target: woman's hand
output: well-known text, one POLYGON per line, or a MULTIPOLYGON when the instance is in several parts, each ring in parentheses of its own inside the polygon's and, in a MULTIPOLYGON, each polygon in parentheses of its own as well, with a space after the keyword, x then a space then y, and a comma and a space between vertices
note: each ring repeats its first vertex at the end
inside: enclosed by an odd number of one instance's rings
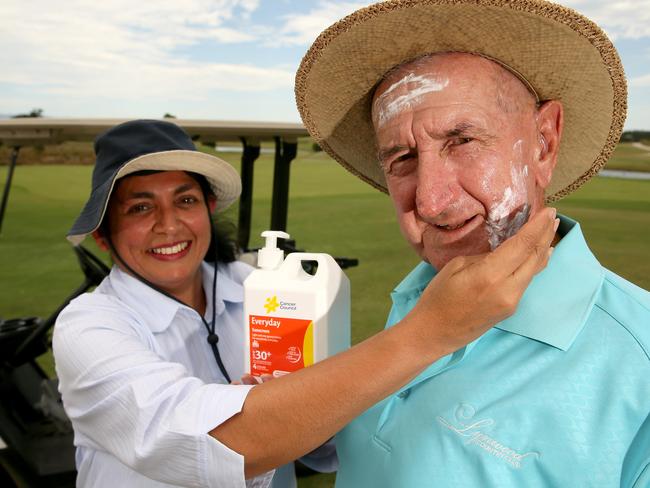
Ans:
POLYGON ((264 374, 260 376, 254 376, 250 374, 244 374, 239 381, 234 381, 230 384, 237 385, 255 385, 263 383, 274 379, 273 375, 268 374, 264 374))
POLYGON ((427 287, 414 308, 401 322, 420 324, 425 345, 437 344, 447 349, 447 353, 454 351, 477 338, 493 325, 514 313, 520 300, 532 277, 546 266, 551 253, 551 244, 559 221, 555 218, 556 212, 554 208, 545 208, 536 214, 517 234, 506 241, 493 252, 476 256, 454 258, 440 271, 427 287))

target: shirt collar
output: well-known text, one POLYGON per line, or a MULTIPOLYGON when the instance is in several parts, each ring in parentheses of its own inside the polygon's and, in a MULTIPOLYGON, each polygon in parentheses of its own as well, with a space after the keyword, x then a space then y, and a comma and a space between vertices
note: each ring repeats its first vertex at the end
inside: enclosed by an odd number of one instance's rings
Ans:
POLYGON ((565 216, 560 216, 561 223, 558 231, 562 238, 555 248, 548 266, 534 278, 522 297, 515 314, 498 324, 499 329, 517 334, 546 343, 564 351, 568 350, 584 326, 596 300, 604 278, 604 270, 587 246, 579 224, 565 216))
MULTIPOLYGON (((170 298, 123 271, 117 266, 113 266, 109 277, 111 285, 118 297, 129 307, 134 310, 146 321, 146 325, 155 333, 160 333, 167 329, 180 309, 184 309, 191 313, 196 313, 194 310, 170 298)), ((217 317, 225 311, 225 302, 243 302, 243 285, 233 280, 228 273, 224 272, 223 265, 219 265, 219 269, 217 277, 217 287, 215 304, 217 317)), ((213 266, 203 262, 201 266, 203 287, 206 292, 206 315, 211 321, 211 313, 213 302, 211 294, 214 271, 213 266)))
MULTIPOLYGON (((555 248, 548 266, 534 277, 524 294, 515 314, 494 326, 504 331, 517 334, 549 345, 567 351, 583 327, 592 309, 604 277, 604 271, 587 246, 578 223, 564 216, 560 216, 561 223, 558 231, 562 238, 555 248)), ((391 293, 398 317, 404 316, 413 306, 437 271, 428 263, 420 263, 391 293)))

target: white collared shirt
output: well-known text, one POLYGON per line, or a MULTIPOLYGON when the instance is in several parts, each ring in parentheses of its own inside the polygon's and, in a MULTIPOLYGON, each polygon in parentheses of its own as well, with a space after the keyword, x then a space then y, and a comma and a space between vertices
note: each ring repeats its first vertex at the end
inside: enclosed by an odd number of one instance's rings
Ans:
MULTIPOLYGON (((240 411, 251 386, 227 384, 216 363, 212 350, 207 344, 207 330, 197 312, 163 295, 114 266, 109 276, 91 293, 84 294, 72 301, 58 317, 53 336, 53 348, 63 403, 74 428, 79 487, 123 487, 158 488, 173 486, 194 487, 245 487, 243 457, 209 435, 210 431, 240 411)), ((204 263, 202 267, 203 284, 207 299, 206 320, 211 321, 213 303, 216 308, 216 329, 220 354, 231 379, 239 379, 244 372, 243 288, 241 283, 253 269, 240 261, 218 266, 216 298, 211 297, 214 268, 204 263)), ((246 484, 257 486, 267 486, 273 472, 246 484)))

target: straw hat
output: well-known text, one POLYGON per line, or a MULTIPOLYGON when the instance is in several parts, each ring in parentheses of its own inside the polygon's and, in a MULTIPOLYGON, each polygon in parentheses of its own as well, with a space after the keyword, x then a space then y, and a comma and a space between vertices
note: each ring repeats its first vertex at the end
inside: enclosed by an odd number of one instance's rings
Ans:
POLYGON ((321 147, 348 170, 381 191, 387 192, 385 178, 377 160, 374 133, 370 115, 371 100, 374 90, 384 74, 394 66, 429 53, 442 52, 463 52, 476 53, 498 61, 527 82, 542 100, 558 99, 564 104, 565 124, 558 162, 546 194, 547 202, 558 200, 575 190, 600 170, 618 143, 626 115, 626 82, 621 62, 613 45, 597 25, 574 10, 542 0, 390 0, 358 10, 326 29, 315 41, 304 57, 296 75, 297 106, 306 127, 321 147))
POLYGON ((87 202, 67 235, 68 240, 75 245, 81 243, 86 236, 98 229, 106 212, 112 191, 117 180, 135 172, 146 170, 171 171, 187 171, 204 175, 216 197, 216 212, 225 209, 237 199, 241 192, 241 181, 238 173, 230 164, 214 156, 198 151, 187 133, 174 123, 157 120, 133 120, 118 125, 98 136, 95 142, 96 162, 93 171, 91 192, 87 202))

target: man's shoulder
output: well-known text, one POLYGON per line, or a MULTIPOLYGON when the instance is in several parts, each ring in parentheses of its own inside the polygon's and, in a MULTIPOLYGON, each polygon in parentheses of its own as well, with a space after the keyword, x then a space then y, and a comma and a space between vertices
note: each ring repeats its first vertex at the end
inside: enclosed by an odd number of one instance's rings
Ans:
POLYGON ((626 331, 639 346, 650 361, 650 292, 645 290, 610 271, 606 269, 601 291, 594 305, 608 315, 612 320, 626 331))

